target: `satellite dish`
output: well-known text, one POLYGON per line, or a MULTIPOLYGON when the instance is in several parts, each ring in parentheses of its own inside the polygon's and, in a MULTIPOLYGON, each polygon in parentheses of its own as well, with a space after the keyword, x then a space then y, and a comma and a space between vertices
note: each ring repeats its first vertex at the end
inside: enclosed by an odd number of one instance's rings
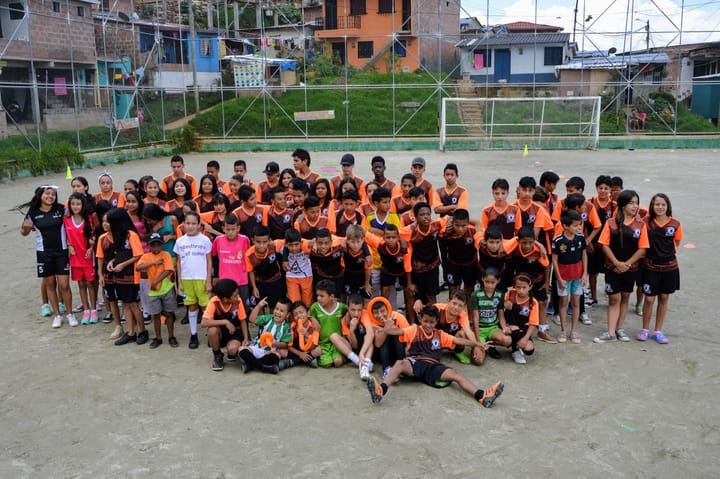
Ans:
POLYGON ((612 47, 608 50, 608 54, 611 55, 615 54, 617 52, 617 48, 613 47, 612 47))
POLYGON ((118 17, 122 20, 126 22, 129 22, 130 20, 129 16, 126 14, 122 12, 118 12, 118 17))

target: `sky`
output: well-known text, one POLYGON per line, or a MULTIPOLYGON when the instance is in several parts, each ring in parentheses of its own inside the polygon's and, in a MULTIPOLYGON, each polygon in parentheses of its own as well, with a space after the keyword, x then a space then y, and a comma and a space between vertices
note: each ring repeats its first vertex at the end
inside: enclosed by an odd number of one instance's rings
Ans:
MULTIPOLYGON (((649 47, 653 47, 714 41, 720 41, 720 0, 615 0, 578 0, 578 9, 575 39, 580 50, 603 50, 613 47, 620 51, 641 50, 646 48, 646 25, 649 20, 650 30, 649 47)), ((461 0, 461 17, 474 16, 484 25, 494 25, 522 21, 559 26, 563 27, 566 33, 573 33, 575 0, 461 0)))

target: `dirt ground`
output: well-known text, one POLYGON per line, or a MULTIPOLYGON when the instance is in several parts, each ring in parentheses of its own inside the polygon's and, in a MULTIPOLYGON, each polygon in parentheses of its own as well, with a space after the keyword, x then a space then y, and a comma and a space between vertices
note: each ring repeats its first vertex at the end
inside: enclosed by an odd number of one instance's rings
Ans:
MULTIPOLYGON (((416 155, 428 159, 428 179, 441 185, 442 166, 449 161, 459 164, 461 184, 469 188, 472 217, 491 201, 490 182, 505 176, 513 186, 521 176, 552 169, 563 177, 584 176, 591 194, 597 174, 622 175, 626 185, 639 191, 643 206, 655 192, 667 192, 686 233, 680 255, 683 289, 672 296, 665 332, 672 341, 667 345, 641 342, 593 344, 591 338, 605 330, 606 300, 589 311, 594 325, 581 327, 583 344, 540 345, 526 366, 514 365, 508 354, 481 367, 463 366, 448 356, 445 362, 463 371, 482 388, 501 378, 506 390, 493 409, 484 409, 454 386, 440 391, 404 380, 378 405, 373 404, 354 367, 331 370, 290 369, 274 376, 257 373, 243 375, 237 363, 228 364, 222 373, 211 371, 209 349, 187 350, 188 327, 178 326, 181 347, 115 346, 107 339, 113 326, 101 324, 51 330, 49 318, 40 318, 33 239, 19 236, 20 215, 8 209, 30 199, 37 184, 61 184, 61 199, 70 193, 69 183, 62 174, 3 183, 0 192, 0 236, 2 247, 2 327, 5 339, 0 354, 3 370, 0 379, 0 478, 39 477, 392 477, 716 477, 720 462, 720 414, 714 400, 720 395, 719 332, 715 283, 719 261, 710 251, 719 227, 714 214, 720 194, 716 151, 531 151, 527 158, 519 152, 382 152, 388 162, 388 178, 399 179, 416 155)), ((200 177, 208 159, 220 160, 222 176, 229 176, 233 159, 246 158, 251 178, 259 180, 265 163, 272 159, 290 167, 290 144, 286 153, 187 154, 187 171, 200 177)), ((124 180, 151 173, 160 178, 170 170, 168 157, 109 166, 120 189, 124 180)), ((328 173, 338 166, 341 153, 313 153, 313 168, 328 173)), ((356 173, 370 178, 370 151, 357 154, 356 173)), ((102 168, 73 171, 90 179, 93 193, 102 168)), ((640 326, 640 318, 630 313, 626 328, 633 337, 640 326)))

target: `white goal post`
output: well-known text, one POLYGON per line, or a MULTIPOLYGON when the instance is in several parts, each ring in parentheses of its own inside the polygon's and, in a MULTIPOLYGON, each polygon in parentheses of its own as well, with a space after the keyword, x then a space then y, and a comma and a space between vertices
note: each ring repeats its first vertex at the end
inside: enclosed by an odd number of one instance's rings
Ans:
POLYGON ((445 152, 446 148, 467 149, 511 149, 521 145, 527 145, 534 148, 557 149, 596 149, 599 141, 601 104, 600 96, 584 97, 570 97, 464 98, 443 98, 441 108, 440 131, 440 150, 445 152))

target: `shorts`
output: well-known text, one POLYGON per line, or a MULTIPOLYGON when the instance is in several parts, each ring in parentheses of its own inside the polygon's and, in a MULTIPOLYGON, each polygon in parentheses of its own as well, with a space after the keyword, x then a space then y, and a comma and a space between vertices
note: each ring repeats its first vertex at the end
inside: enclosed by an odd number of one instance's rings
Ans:
POLYGON ((393 286, 397 282, 403 287, 407 287, 407 276, 408 275, 404 274, 400 276, 395 276, 391 275, 381 272, 380 275, 380 286, 393 286))
POLYGON ((680 280, 679 269, 675 269, 667 271, 654 271, 643 269, 641 274, 642 280, 642 290, 645 295, 650 296, 655 296, 659 294, 671 294, 680 289, 680 280))
POLYGON ((588 274, 597 274, 605 272, 604 266, 605 256, 599 244, 594 244, 595 249, 593 253, 587 253, 588 261, 588 274))
POLYGON ((89 265, 87 266, 81 266, 71 267, 71 279, 76 282, 83 281, 92 282, 96 280, 95 270, 94 266, 89 265))
POLYGON ((356 273, 358 272, 347 272, 347 270, 343 278, 344 287, 344 291, 347 296, 354 294, 359 294, 365 299, 370 299, 371 296, 362 288, 365 282, 365 272, 356 273))
POLYGON ((417 381, 421 381, 428 385, 435 387, 437 382, 441 380, 442 375, 448 367, 440 363, 434 364, 427 361, 417 360, 414 358, 408 358, 412 366, 414 376, 417 381))
POLYGON ((248 298, 246 311, 251 310, 260 299, 267 298, 268 306, 272 311, 280 298, 284 298, 287 294, 285 278, 281 277, 276 280, 271 282, 266 282, 256 281, 256 285, 260 296, 259 298, 249 297, 248 298))
POLYGON ((412 272, 411 275, 412 281, 415 285, 417 289, 417 293, 419 297, 430 296, 436 296, 440 293, 439 271, 439 267, 437 267, 425 272, 412 272))
POLYGON ((113 283, 105 283, 104 287, 103 288, 103 293, 107 300, 107 301, 112 302, 116 302, 119 300, 118 299, 115 288, 116 285, 113 283))
POLYGON ((548 300, 548 294, 546 290, 544 280, 541 284, 542 284, 543 288, 538 288, 536 283, 534 284, 531 290, 531 296, 539 302, 544 302, 548 300))
POLYGON ((458 286, 462 283, 465 288, 474 288, 477 280, 477 272, 478 270, 476 265, 471 265, 463 266, 446 263, 444 266, 444 276, 449 286, 458 286))
POLYGON ((158 296, 148 296, 147 303, 147 313, 151 315, 158 315, 162 313, 173 313, 177 310, 177 305, 175 288, 173 288, 164 295, 158 296))
POLYGON ((558 296, 564 297, 570 295, 583 295, 582 279, 576 279, 574 280, 565 280, 566 288, 562 289, 557 284, 557 292, 558 296))
POLYGON ((209 303, 209 296, 205 289, 206 284, 206 280, 197 279, 193 280, 183 279, 182 282, 183 291, 185 295, 184 303, 186 306, 197 305, 204 308, 209 303))
POLYGON ((613 271, 605 271, 605 292, 609 295, 625 292, 626 293, 632 293, 636 283, 640 276, 640 270, 628 270, 627 272, 620 274, 613 271))
POLYGON ((340 358, 344 360, 344 357, 329 340, 325 341, 321 341, 319 345, 321 347, 322 353, 318 361, 318 366, 327 366, 333 364, 336 358, 340 358))
POLYGON ((240 327, 236 327, 235 332, 231 334, 225 325, 219 327, 221 334, 220 343, 220 347, 225 347, 231 341, 237 341, 242 343, 245 339, 240 327))
POLYGON ((41 278, 59 275, 69 275, 70 271, 69 258, 67 250, 53 252, 41 251, 36 252, 37 272, 37 277, 41 278))
POLYGON ((106 293, 110 301, 120 301, 124 303, 131 303, 139 301, 139 284, 112 284, 114 285, 106 285, 106 293), (113 297, 116 299, 111 299, 111 295, 107 294, 108 286, 110 286, 114 288, 113 297))
POLYGON ((479 337, 480 342, 486 342, 491 340, 493 334, 497 331, 501 331, 500 327, 496 325, 497 326, 493 326, 481 328, 478 329, 479 337))

